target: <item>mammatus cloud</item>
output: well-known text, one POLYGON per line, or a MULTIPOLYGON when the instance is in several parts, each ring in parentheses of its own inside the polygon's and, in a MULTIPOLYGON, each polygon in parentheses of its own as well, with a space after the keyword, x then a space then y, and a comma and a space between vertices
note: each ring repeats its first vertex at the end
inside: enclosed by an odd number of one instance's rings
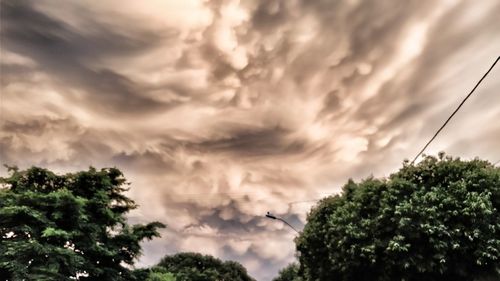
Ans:
MULTIPOLYGON (((271 210, 300 228, 312 202, 305 202, 336 192, 347 179, 387 175, 398 167, 404 158, 412 158, 500 53, 500 4, 494 0, 475 3, 468 1, 305 1, 297 0, 247 1, 213 0, 127 2, 111 0, 90 3, 77 1, 19 1, 1 0, 1 110, 0 159, 2 163, 24 166, 41 165, 61 171, 108 166, 120 167, 132 183, 130 195, 142 206, 129 216, 132 222, 160 220, 168 224, 161 238, 146 244, 141 266, 153 264, 166 254, 178 251, 198 251, 242 262, 258 280, 270 280, 294 255, 293 233, 283 226, 261 216, 271 210)), ((500 94, 500 70, 496 68, 427 152, 435 153, 441 150, 467 158, 477 156, 493 161, 500 160, 500 94)))

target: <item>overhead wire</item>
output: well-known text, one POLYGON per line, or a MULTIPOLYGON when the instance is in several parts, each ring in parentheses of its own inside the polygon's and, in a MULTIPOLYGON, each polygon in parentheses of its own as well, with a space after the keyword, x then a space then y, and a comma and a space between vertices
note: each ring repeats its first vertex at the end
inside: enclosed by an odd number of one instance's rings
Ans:
POLYGON ((491 71, 500 59, 500 55, 494 62, 488 70, 481 78, 476 84, 472 90, 469 93, 462 101, 459 105, 447 119, 444 123, 436 132, 433 136, 419 152, 411 162, 411 164, 415 164, 414 163, 418 158, 432 142, 444 128, 463 105, 475 91, 477 88, 481 83, 487 76, 491 71))

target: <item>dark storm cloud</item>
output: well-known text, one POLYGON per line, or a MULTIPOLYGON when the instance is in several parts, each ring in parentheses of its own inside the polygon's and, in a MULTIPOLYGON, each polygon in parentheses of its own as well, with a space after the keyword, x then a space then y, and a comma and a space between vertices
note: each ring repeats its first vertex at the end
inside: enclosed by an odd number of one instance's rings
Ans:
POLYGON ((214 139, 189 145, 187 149, 202 150, 200 151, 219 153, 228 153, 240 156, 262 156, 283 155, 303 153, 307 146, 306 142, 302 140, 289 140, 288 136, 290 132, 282 128, 276 127, 262 128, 264 129, 254 128, 249 128, 241 127, 229 134, 229 136, 219 139, 214 139))
POLYGON ((286 23, 290 16, 288 8, 286 1, 278 0, 274 0, 270 1, 261 1, 253 14, 251 19, 253 27, 257 30, 266 32, 286 23))
POLYGON ((26 83, 33 78, 36 72, 36 67, 27 66, 16 64, 10 64, 2 63, 0 66, 0 71, 2 74, 0 78, 0 82, 2 86, 7 86, 12 83, 21 82, 26 83))
MULTIPOLYGON (((184 227, 184 231, 189 232, 189 230, 204 226, 208 226, 217 230, 220 236, 237 236, 264 231, 266 228, 258 224, 265 218, 261 217, 253 217, 244 221, 240 220, 247 215, 240 211, 237 202, 231 199, 229 203, 212 209, 209 214, 203 214, 205 210, 195 210, 201 207, 195 203, 191 203, 191 206, 184 206, 186 210, 190 210, 193 214, 198 214, 199 223, 188 225, 184 227)), ((196 200, 211 200, 208 198, 196 198, 196 200)), ((217 198, 210 198, 215 199, 217 198)))
MULTIPOLYGON (((18 165, 20 160, 19 158, 18 158, 20 154, 14 154, 13 151, 13 137, 11 136, 0 137, 0 158, 2 162, 0 164, 5 165, 18 165)), ((32 154, 28 153, 26 154, 30 155, 32 154)))
POLYGON ((53 123, 64 122, 64 120, 51 120, 46 117, 34 120, 30 120, 22 123, 10 121, 8 120, 3 124, 2 129, 4 132, 12 134, 21 134, 36 135, 40 135, 48 128, 49 124, 53 123))
POLYGON ((109 160, 113 163, 116 163, 117 166, 125 168, 129 170, 140 171, 145 174, 170 173, 175 173, 176 171, 175 163, 164 158, 164 154, 146 150, 145 152, 136 152, 130 153, 122 152, 115 155, 109 160))
MULTIPOLYGON (((3 120, 0 127, 2 134, 0 137, 2 155, 0 159, 4 164, 18 164, 20 160, 28 157, 32 159, 32 163, 36 157, 42 162, 47 150, 36 147, 44 147, 34 143, 48 138, 48 136, 59 138, 65 135, 69 131, 76 133, 82 128, 72 118, 53 118, 46 116, 35 116, 31 118, 23 118, 17 121, 3 120)), ((47 143, 46 148, 51 146, 47 143)))
POLYGON ((86 24, 90 26, 90 34, 82 34, 71 26, 38 10, 32 1, 23 0, 19 1, 1 1, 2 46, 10 51, 19 53, 34 60, 42 70, 48 72, 53 79, 64 85, 64 87, 83 89, 87 95, 85 99, 70 97, 73 102, 85 104, 90 103, 92 108, 110 113, 154 111, 166 106, 140 93, 146 88, 113 70, 91 65, 99 62, 100 58, 113 57, 124 57, 131 54, 147 50, 153 45, 158 43, 159 39, 152 32, 142 31, 138 32, 134 31, 130 34, 122 34, 103 24, 89 20, 86 24))
MULTIPOLYGON (((445 114, 451 113, 452 107, 443 112, 437 108, 441 105, 437 102, 440 95, 438 88, 429 87, 438 76, 442 73, 451 55, 463 52, 458 46, 466 47, 475 41, 470 38, 476 38, 476 40, 497 34, 497 30, 493 27, 500 23, 496 15, 500 12, 500 5, 495 5, 476 23, 460 29, 451 28, 455 25, 460 25, 463 18, 463 14, 468 8, 466 3, 461 3, 447 12, 429 32, 425 50, 414 63, 409 77, 404 80, 391 80, 381 88, 380 94, 359 105, 357 112, 358 118, 370 120, 382 112, 390 112, 389 118, 380 126, 378 131, 371 139, 371 143, 393 130, 412 123, 416 119, 424 114, 439 115, 439 118, 431 118, 435 120, 427 123, 433 126, 426 126, 425 131, 420 132, 424 136, 431 136, 433 132, 445 118, 445 114)), ((403 141, 406 136, 396 136, 383 147, 370 145, 366 153, 366 159, 372 159, 374 163, 392 148, 399 141, 403 141)), ((467 89, 462 89, 454 94, 458 97, 465 96, 467 89)), ((484 50, 476 49, 477 53, 472 55, 482 55, 484 50)), ((485 69, 489 61, 485 60, 483 66, 485 69)), ((412 158, 411 153, 403 158, 412 158)), ((473 87, 472 82, 468 87, 473 87)))

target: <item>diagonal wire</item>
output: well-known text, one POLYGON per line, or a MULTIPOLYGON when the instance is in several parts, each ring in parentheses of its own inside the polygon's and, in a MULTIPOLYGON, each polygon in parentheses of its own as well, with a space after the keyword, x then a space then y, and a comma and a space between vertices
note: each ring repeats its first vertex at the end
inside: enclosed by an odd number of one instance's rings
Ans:
POLYGON ((474 87, 469 93, 462 101, 459 105, 455 110, 448 118, 444 123, 434 135, 426 144, 421 150, 415 157, 411 163, 411 164, 415 164, 414 163, 417 159, 437 136, 449 122, 452 118, 458 111, 466 101, 474 92, 476 89, 480 84, 486 77, 494 67, 500 59, 500 55, 494 62, 488 70, 477 83, 474 87))

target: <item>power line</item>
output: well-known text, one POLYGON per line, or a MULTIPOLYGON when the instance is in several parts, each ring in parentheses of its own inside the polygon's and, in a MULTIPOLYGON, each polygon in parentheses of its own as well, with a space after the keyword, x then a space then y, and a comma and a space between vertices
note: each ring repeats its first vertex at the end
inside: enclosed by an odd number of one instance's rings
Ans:
POLYGON ((494 62, 488 70, 477 83, 474 87, 469 93, 462 101, 459 105, 455 110, 448 118, 444 123, 434 135, 421 150, 415 157, 411 163, 413 165, 416 160, 425 150, 443 129, 448 123, 451 119, 458 111, 469 97, 473 94, 476 89, 480 84, 486 77, 494 67, 500 59, 500 55, 494 62))
POLYGON ((230 195, 248 195, 258 193, 260 193, 256 191, 252 191, 254 192, 216 192, 210 193, 212 192, 196 193, 183 193, 173 194, 176 196, 186 196, 191 197, 204 196, 202 197, 209 196, 230 195))
POLYGON ((293 205, 303 203, 309 203, 316 202, 321 200, 323 199, 310 199, 312 200, 308 200, 298 201, 288 202, 288 205, 293 205))
POLYGON ((303 203, 308 203, 317 202, 322 200, 328 197, 328 196, 336 194, 337 193, 332 193, 328 194, 325 194, 325 197, 321 198, 312 199, 306 200, 296 201, 288 202, 288 205, 293 205, 303 203))

